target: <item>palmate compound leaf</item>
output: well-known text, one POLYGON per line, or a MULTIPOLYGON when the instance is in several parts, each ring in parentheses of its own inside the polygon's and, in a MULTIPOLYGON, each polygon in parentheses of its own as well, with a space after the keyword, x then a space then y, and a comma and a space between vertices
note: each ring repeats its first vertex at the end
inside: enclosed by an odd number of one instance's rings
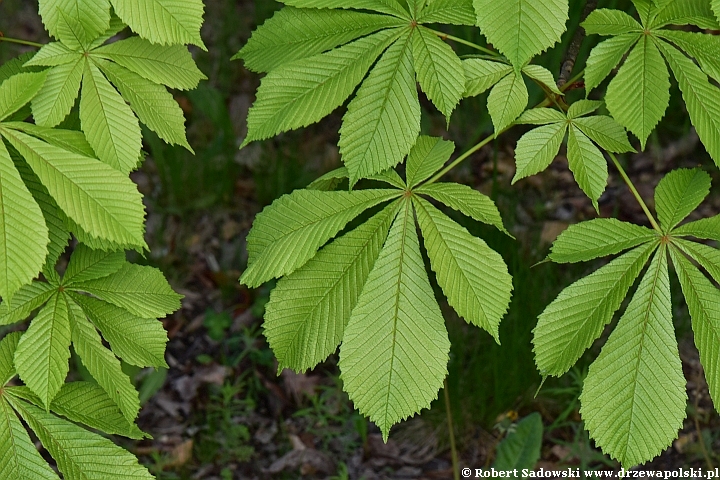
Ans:
POLYGON ((71 286, 75 283, 101 278, 113 274, 122 268, 125 263, 125 252, 109 252, 94 250, 80 243, 74 250, 63 277, 62 281, 63 285, 71 286))
POLYGON ((428 202, 414 197, 413 201, 427 252, 438 282, 450 304, 458 314, 469 322, 486 330, 499 344, 499 323, 506 313, 512 294, 512 278, 509 274, 505 263, 500 255, 488 247, 484 241, 471 235, 467 230, 443 214, 428 202))
POLYGON ((596 211, 599 211, 598 200, 605 190, 608 179, 608 170, 605 158, 601 151, 576 126, 572 125, 569 129, 567 153, 569 166, 577 183, 585 193, 591 200, 596 211))
POLYGON ((24 480, 59 480, 58 476, 41 456, 18 417, 10 405, 5 399, 4 393, 0 398, 0 429, 3 433, 0 437, 0 478, 24 480))
POLYGON ((517 144, 515 151, 516 173, 513 179, 513 184, 524 178, 538 173, 546 169, 552 162, 558 154, 567 130, 567 122, 559 122, 544 125, 532 130, 521 137, 517 144))
POLYGON ((85 230, 99 237, 141 248, 148 248, 143 238, 144 210, 142 198, 135 185, 128 177, 97 160, 48 144, 16 130, 11 130, 0 125, 0 132, 22 156, 66 215, 71 218, 85 230))
POLYGON ((499 49, 516 67, 522 67, 529 59, 550 47, 560 40, 561 35, 565 31, 568 18, 568 0, 546 0, 542 2, 531 0, 511 0, 499 2, 494 0, 474 0, 474 5, 477 16, 477 24, 489 42, 499 49))
POLYGON ((200 35, 200 31, 203 21, 204 5, 202 0, 110 0, 115 12, 131 29, 150 42, 163 45, 194 44, 207 51, 200 35))
POLYGON ((342 104, 362 80, 377 58, 400 33, 397 28, 378 32, 328 52, 282 66, 269 73, 262 81, 256 95, 257 99, 248 114, 248 134, 243 144, 271 137, 280 132, 302 127, 318 121, 342 104))
POLYGON ((472 188, 465 185, 454 183, 432 183, 434 184, 424 185, 414 191, 418 194, 426 195, 467 216, 479 222, 494 226, 499 230, 511 237, 512 237, 505 227, 499 212, 494 202, 487 196, 472 188))
POLYGON ((42 306, 53 296, 55 289, 47 283, 41 282, 34 282, 25 285, 16 293, 11 302, 3 301, 0 305, 0 326, 10 325, 21 321, 25 319, 30 315, 32 311, 42 306))
POLYGON ((682 288, 683 293, 691 315, 695 344, 699 352, 710 394, 714 404, 718 405, 720 401, 720 290, 681 253, 673 245, 670 249, 671 257, 682 288))
POLYGON ((66 480, 104 480, 111 478, 134 480, 150 480, 154 478, 143 466, 139 465, 135 456, 114 444, 110 440, 86 430, 81 427, 46 412, 22 400, 9 397, 10 403, 32 430, 57 463, 58 468, 66 480))
POLYGON ((684 25, 688 24, 697 26, 702 29, 717 30, 720 26, 712 11, 710 4, 707 0, 688 0, 683 2, 675 1, 657 2, 658 9, 652 13, 650 24, 653 28, 657 28, 667 25, 684 25))
POLYGON ((375 263, 397 212, 397 204, 387 207, 364 224, 334 241, 319 251, 317 255, 301 268, 281 279, 273 290, 265 310, 264 333, 279 363, 278 369, 290 368, 296 371, 304 371, 317 365, 335 351, 342 340, 346 326, 367 278, 375 263))
POLYGON ((460 59, 451 47, 437 37, 434 33, 422 26, 418 26, 413 30, 412 37, 413 45, 412 49, 415 69, 418 81, 422 89, 435 106, 446 118, 448 123, 453 112, 463 95, 465 88, 465 77, 458 74, 464 70, 460 59))
POLYGON ((48 251, 48 230, 41 210, 19 174, 2 139, 0 137, 0 297, 8 303, 19 289, 36 277, 45 262, 48 251))
POLYGON ((673 238, 673 244, 679 248, 700 265, 716 282, 720 283, 720 250, 701 243, 693 242, 677 238, 673 238))
POLYGON ((553 244, 551 252, 548 259, 556 263, 573 263, 589 261, 598 258, 613 255, 647 242, 658 239, 658 233, 648 228, 610 218, 599 218, 573 225, 559 235, 553 244))
POLYGON ((411 150, 408 156, 406 164, 406 180, 408 188, 413 188, 422 182, 426 180, 440 169, 450 157, 455 149, 455 143, 436 137, 420 136, 411 150))
POLYGON ((476 96, 481 94, 499 82, 499 81, 513 72, 513 67, 506 63, 498 62, 475 58, 471 58, 462 61, 465 74, 466 83, 464 95, 466 97, 476 96))
POLYGON ((657 246, 657 241, 638 247, 619 257, 590 275, 565 288, 540 316, 534 331, 533 341, 536 365, 543 376, 560 376, 567 372, 601 334, 604 328, 612 319, 614 314, 620 307, 630 288, 657 246))
POLYGON ((32 321, 28 329, 21 339, 15 354, 15 363, 18 373, 23 381, 40 399, 44 406, 48 407, 63 385, 69 369, 68 361, 70 356, 71 330, 67 301, 63 295, 55 294, 32 321))
POLYGON ((401 4, 401 0, 281 0, 286 5, 301 8, 315 8, 322 9, 327 8, 356 9, 369 10, 396 16, 400 18, 409 19, 410 17, 405 7, 401 4))
POLYGON ((713 240, 720 242, 720 215, 699 220, 685 224, 677 228, 673 231, 673 235, 678 236, 692 236, 700 239, 713 240))
POLYGON ((83 130, 99 159, 122 173, 127 174, 138 166, 142 145, 142 137, 139 124, 132 110, 118 92, 108 81, 93 61, 86 61, 83 74, 82 90, 80 102, 80 118, 83 130))
POLYGON ((181 90, 190 90, 196 88, 200 81, 208 78, 197 68, 187 47, 179 45, 167 46, 155 45, 139 37, 131 37, 97 48, 91 52, 91 56, 110 60, 134 72, 152 82, 181 90))
POLYGON ((72 341, 74 349, 83 365, 97 382, 116 404, 128 422, 134 422, 140 408, 138 394, 127 375, 122 371, 121 364, 117 357, 103 345, 102 340, 95 327, 86 317, 85 313, 75 301, 65 294, 61 294, 67 303, 69 318, 72 334, 72 341))
POLYGON ((665 29, 657 32, 658 37, 670 42, 696 60, 704 73, 716 80, 720 79, 720 38, 714 35, 665 29))
POLYGON ((52 42, 44 45, 42 48, 23 63, 23 67, 42 66, 48 66, 50 67, 72 63, 78 60, 83 55, 79 52, 69 48, 61 42, 52 42))
POLYGON ((658 45, 669 64, 677 80, 692 122, 696 129, 698 134, 706 149, 717 165, 720 165, 720 89, 710 83, 707 77, 694 62, 676 49, 663 41, 659 41, 658 45))
POLYGON ((647 139, 664 115, 669 103, 670 93, 669 73, 664 60, 652 38, 648 35, 643 35, 627 57, 625 62, 608 86, 606 97, 607 108, 615 119, 638 137, 644 150, 647 139))
POLYGON ((442 315, 429 282, 420 250, 411 203, 407 198, 403 203, 390 231, 388 238, 353 310, 341 345, 339 366, 345 390, 360 412, 369 417, 381 430, 386 441, 392 425, 428 407, 437 394, 447 373, 450 346, 442 315))
POLYGON ((298 190, 277 200, 257 216, 247 239, 249 259, 247 268, 240 279, 241 283, 252 287, 256 287, 271 279, 291 273, 312 258, 320 247, 337 234, 351 220, 367 209, 401 195, 400 190, 364 190, 349 192, 324 192, 313 190, 298 190))
POLYGON ((591 52, 587 60, 585 76, 585 83, 586 93, 588 94, 595 88, 600 85, 605 78, 613 71, 633 45, 639 40, 641 34, 630 33, 613 37, 598 44, 591 52))
POLYGON ((628 14, 620 10, 600 8, 591 12, 582 24, 587 34, 591 34, 610 35, 615 36, 635 32, 639 33, 643 31, 643 26, 628 14))
POLYGON ((3 81, 0 85, 0 121, 6 120, 11 115, 27 104, 42 88, 46 80, 47 72, 40 72, 38 73, 18 73, 3 81))
POLYGON ((363 36, 370 34, 382 28, 404 26, 405 22, 393 16, 370 14, 348 10, 326 9, 300 9, 286 6, 280 10, 270 19, 255 30, 245 46, 232 59, 244 59, 245 67, 254 72, 268 72, 289 62, 314 56, 363 36))
POLYGON ((619 460, 626 469, 653 459, 675 439, 684 419, 687 399, 684 378, 673 327, 667 254, 667 247, 662 244, 626 310, 598 357, 590 367, 581 396, 581 415, 590 434, 604 452, 619 460))
POLYGON ((357 95, 350 103, 341 128, 339 146, 343 160, 350 173, 350 184, 354 185, 360 179, 376 174, 393 167, 402 161, 415 143, 420 131, 421 110, 417 92, 412 52, 412 30, 404 34, 383 54, 359 89, 357 95))
POLYGON ((699 169, 677 169, 667 174, 660 182, 655 191, 655 206, 663 230, 668 233, 700 205, 710 192, 711 180, 710 175, 699 169))
POLYGON ((86 292, 142 318, 154 318, 163 317, 179 309, 182 296, 174 292, 160 270, 151 267, 125 263, 122 268, 115 273, 101 278, 79 282, 73 282, 67 289, 79 292, 86 292))
POLYGON ((32 100, 32 107, 33 117, 38 126, 53 127, 58 125, 67 117, 75 103, 79 92, 85 62, 81 54, 75 52, 76 57, 74 61, 56 66, 48 70, 47 77, 44 87, 32 100))

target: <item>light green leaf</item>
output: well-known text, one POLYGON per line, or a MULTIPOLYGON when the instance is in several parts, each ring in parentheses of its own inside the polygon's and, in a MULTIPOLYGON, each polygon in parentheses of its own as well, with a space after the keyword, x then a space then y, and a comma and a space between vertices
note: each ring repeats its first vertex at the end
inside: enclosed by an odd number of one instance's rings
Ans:
POLYGON ((57 38, 62 36, 63 16, 70 18, 79 24, 79 40, 81 44, 85 44, 93 40, 107 29, 110 23, 110 4, 108 0, 39 0, 39 12, 46 28, 50 34, 57 38))
POLYGON ((508 308, 512 294, 512 278, 509 274, 505 263, 499 254, 488 247, 484 241, 471 235, 467 230, 450 219, 425 200, 416 197, 414 202, 426 249, 438 282, 450 304, 460 316, 470 323, 485 329, 499 344, 499 325, 508 308))
POLYGON ((587 61, 585 75, 585 86, 587 95, 602 82, 615 68, 620 62, 628 51, 640 38, 640 34, 626 34, 611 38, 600 43, 591 51, 587 61))
POLYGON ((88 321, 81 307, 68 298, 69 315, 72 328, 72 338, 73 346, 83 365, 102 388, 116 404, 128 422, 133 423, 138 413, 140 406, 137 392, 130 381, 129 377, 122 371, 120 361, 103 345, 102 340, 94 325, 88 321))
POLYGON ((574 263, 583 262, 606 256, 614 255, 623 251, 651 241, 658 238, 657 233, 653 230, 640 226, 610 218, 599 218, 573 225, 559 235, 553 244, 551 253, 547 258, 556 263, 574 263))
POLYGON ((513 72, 513 67, 505 63, 491 61, 475 58, 471 58, 462 61, 465 74, 466 82, 464 97, 470 97, 479 95, 492 87, 505 77, 513 72))
POLYGON ((711 6, 713 11, 718 19, 720 19, 720 0, 711 0, 711 6))
POLYGON ((142 439, 147 436, 135 425, 127 421, 113 401, 102 388, 95 384, 87 382, 73 382, 64 385, 61 390, 52 402, 51 409, 54 413, 61 415, 74 422, 78 422, 107 434, 114 434, 136 439, 142 439))
POLYGON ((473 7, 472 0, 433 0, 424 9, 417 20, 421 24, 438 23, 445 24, 458 25, 475 26, 476 22, 476 15, 473 7))
POLYGON ((706 149, 717 165, 720 165, 720 89, 710 83, 707 77, 696 64, 674 48, 661 41, 659 45, 677 80, 691 120, 696 129, 698 134, 706 149))
POLYGON ((144 247, 141 247, 123 242, 112 241, 95 236, 90 234, 71 219, 66 216, 59 209, 59 214, 62 219, 66 229, 71 232, 78 242, 83 244, 95 250, 112 251, 134 250, 141 254, 144 254, 144 247))
POLYGON ((45 260, 45 265, 55 265, 58 259, 66 249, 68 242, 70 238, 70 234, 65 227, 57 204, 48 193, 46 188, 42 185, 37 177, 23 160, 14 158, 16 166, 26 186, 41 209, 48 231, 49 243, 47 247, 48 254, 45 260))
POLYGON ((245 67, 254 72, 268 72, 289 62, 310 57, 374 32, 382 28, 403 26, 403 22, 397 18, 385 15, 377 15, 344 10, 312 9, 299 9, 291 7, 285 7, 280 10, 253 33, 249 40, 233 59, 244 59, 245 67))
POLYGON ((23 65, 33 58, 35 52, 27 52, 3 63, 0 67, 0 85, 6 80, 15 75, 21 73, 36 72, 41 70, 37 68, 26 67, 23 65))
MULTIPOLYGON (((121 33, 128 26, 112 11, 108 29, 99 36, 99 37, 92 41, 88 47, 88 51, 92 51, 101 46, 106 42, 121 33)), ((133 38, 140 38, 138 37, 130 37, 133 38)))
POLYGON ((649 22, 649 18, 651 13, 655 8, 653 0, 631 0, 635 6, 643 25, 647 25, 649 22))
POLYGON ((696 209, 709 193, 711 185, 711 178, 707 173, 699 169, 678 169, 670 172, 659 183, 655 191, 655 205, 661 225, 666 233, 670 231, 689 214, 696 209))
POLYGON ((440 169, 450 157, 455 149, 455 144, 438 137, 420 136, 410 152, 406 164, 406 180, 409 188, 413 188, 422 182, 426 180, 440 169))
POLYGON ((614 35, 620 35, 633 32, 641 33, 643 29, 642 25, 629 15, 621 10, 600 8, 593 11, 590 14, 581 25, 585 30, 587 34, 614 35))
POLYGON ((397 206, 388 207, 359 227, 334 241, 324 248, 304 266, 290 275, 281 279, 271 293, 265 312, 264 333, 279 363, 279 369, 287 368, 302 371, 312 368, 332 354, 342 340, 345 328, 371 270, 385 241, 392 222, 397 212, 397 206))
POLYGON ((453 49, 428 29, 418 26, 413 31, 413 58, 418 81, 422 89, 435 106, 446 118, 448 122, 453 112, 463 95, 465 88, 465 77, 459 74, 463 69, 462 62, 453 49))
POLYGON ((505 227, 499 212, 493 201, 487 196, 468 186, 455 183, 435 183, 428 185, 423 185, 414 192, 420 194, 427 195, 453 209, 458 211, 471 218, 479 222, 494 226, 503 232, 512 237, 505 227))
POLYGON ((515 121, 523 112, 527 106, 528 102, 528 91, 524 80, 521 74, 517 72, 508 75, 498 82, 491 91, 488 97, 488 110, 492 119, 495 129, 495 135, 497 136, 515 121))
POLYGON ((720 80, 720 38, 714 35, 700 33, 686 32, 678 30, 661 30, 657 32, 658 36, 671 42, 691 56, 695 58, 700 66, 702 71, 716 80, 720 80))
POLYGON ((58 464, 58 468, 66 480, 106 480, 110 478, 133 480, 150 480, 154 478, 143 466, 139 465, 135 456, 114 444, 111 440, 90 432, 76 425, 45 412, 34 406, 18 400, 13 400, 12 404, 25 421, 35 433, 42 443, 58 464))
POLYGON ((605 158, 600 151, 576 126, 572 125, 569 130, 568 143, 568 157, 569 167, 573 174, 576 181, 581 188, 591 200, 596 210, 599 210, 598 204, 598 200, 605 190, 608 180, 608 170, 605 158))
POLYGON ((0 121, 4 120, 28 103, 42 88, 46 80, 47 71, 36 73, 20 73, 12 76, 0 84, 0 121))
POLYGON ((703 269, 707 271, 716 282, 720 283, 720 250, 703 244, 675 238, 672 244, 678 247, 699 264, 703 269))
POLYGON ((116 14, 134 31, 151 42, 163 45, 186 44, 194 44, 207 51, 200 35, 200 31, 203 21, 204 6, 202 0, 111 0, 116 14))
POLYGON ((509 429, 506 437, 497 446, 496 458, 493 467, 496 471, 504 470, 508 471, 516 469, 522 472, 525 470, 532 471, 540 458, 543 439, 543 427, 542 418, 539 413, 535 412, 519 421, 514 429, 509 429))
POLYGON ((563 290, 558 296, 539 316, 537 325, 533 331, 533 341, 536 365, 542 376, 560 376, 567 372, 601 334, 604 328, 612 319, 614 314, 620 307, 628 292, 659 243, 654 243, 639 247, 610 262, 590 275, 579 280, 563 290))
POLYGON ((44 87, 32 101, 33 117, 38 125, 48 127, 55 127, 67 117, 76 101, 79 91, 83 73, 84 62, 81 56, 74 62, 61 65, 50 69, 44 87))
POLYGON ((3 387, 17 374, 14 366, 14 355, 19 341, 22 335, 22 332, 13 332, 5 335, 0 342, 0 385, 3 387))
POLYGON ((50 144, 71 152, 79 154, 88 157, 94 158, 95 154, 92 148, 87 141, 83 133, 79 131, 44 127, 24 122, 4 122, 2 126, 23 132, 38 138, 50 144))
POLYGON ((594 112, 603 105, 603 101, 580 100, 575 102, 569 107, 567 115, 568 118, 573 120, 584 116, 594 112))
POLYGON ((720 403, 720 291, 693 265, 680 253, 673 247, 670 252, 692 320, 695 344, 699 352, 710 394, 714 404, 720 403))
POLYGON ((410 201, 405 200, 350 318, 341 347, 339 366, 344 387, 357 408, 380 428, 386 441, 392 425, 430 406, 446 376, 450 345, 441 312, 428 279, 420 249, 410 201))
POLYGON ((89 293, 126 310, 132 314, 142 318, 154 318, 163 317, 179 309, 181 296, 173 291, 161 271, 155 268, 126 263, 120 270, 113 274, 98 279, 75 283, 71 289, 75 291, 81 291, 89 293))
POLYGON ((108 252, 93 250, 83 244, 79 244, 75 249, 65 272, 63 279, 63 285, 70 286, 76 283, 101 278, 113 274, 122 268, 125 263, 125 252, 108 252))
POLYGON ((364 190, 352 192, 322 192, 314 190, 298 190, 277 200, 257 216, 247 239, 249 257, 248 266, 240 279, 241 283, 252 287, 256 287, 271 279, 291 273, 312 258, 318 249, 341 230, 350 221, 369 208, 401 195, 401 191, 385 190, 364 190))
POLYGON ((604 346, 600 355, 590 367, 581 396, 581 415, 591 435, 604 452, 619 460, 626 469, 653 459, 672 443, 683 423, 687 398, 684 378, 673 327, 667 257, 664 245, 659 250, 622 318, 604 346))
POLYGON ((50 299, 56 290, 50 284, 39 282, 34 282, 23 286, 13 297, 11 302, 3 301, 0 305, 0 326, 9 325, 24 320, 30 315, 32 311, 38 308, 50 299))
POLYGON ((699 220, 685 224, 675 229, 672 233, 675 236, 691 236, 702 239, 714 240, 720 242, 720 215, 699 220))
POLYGON ((720 28, 718 21, 713 14, 710 3, 706 0, 685 0, 683 1, 667 1, 653 13, 653 17, 650 23, 650 27, 655 29, 669 24, 676 25, 695 25, 703 29, 716 30, 720 28))
POLYGON ((23 480, 58 480, 59 478, 42 457, 31 440, 27 432, 8 402, 0 395, 0 430, 4 432, 0 436, 0 478, 23 480))
POLYGON ((83 57, 81 52, 70 49, 61 42, 53 42, 44 45, 28 62, 24 63, 24 67, 39 66, 58 66, 76 62, 83 57))
POLYGON ((497 48, 517 67, 521 67, 534 56, 542 52, 560 41, 561 35, 566 29, 566 23, 568 19, 568 0, 547 0, 540 2, 533 0, 510 0, 499 2, 495 0, 474 0, 474 5, 477 16, 477 24, 489 42, 497 48))
POLYGON ((573 120, 573 125, 602 148, 608 151, 618 153, 634 152, 635 150, 629 142, 627 134, 624 128, 609 116, 591 116, 593 117, 578 118, 573 120))
POLYGON ((140 129, 137 119, 125 101, 107 80, 96 66, 90 62, 86 62, 83 77, 82 94, 80 102, 80 117, 83 129, 88 141, 101 160, 122 173, 126 174, 137 168, 142 146, 142 138, 140 129))
POLYGON ((87 231, 100 237, 147 248, 143 237, 144 207, 136 185, 125 175, 96 160, 76 154, 48 144, 20 132, 2 129, 4 135, 24 158, 64 212, 87 231))
POLYGON ((248 134, 243 144, 271 137, 281 132, 306 126, 318 121, 341 105, 350 96, 377 58, 398 35, 398 30, 385 30, 340 47, 332 51, 282 66, 269 73, 262 81, 256 95, 257 99, 248 114, 248 134))
POLYGON ((648 137, 662 118, 668 106, 670 95, 669 90, 670 86, 669 77, 666 64, 652 39, 648 36, 643 36, 633 49, 625 62, 609 85, 606 97, 606 103, 609 111, 615 119, 638 137, 644 150, 648 137))
POLYGON ((341 128, 339 146, 343 161, 350 173, 350 183, 352 187, 359 180, 391 168, 400 163, 410 151, 420 132, 420 123, 421 111, 417 93, 412 54, 412 32, 408 32, 399 39, 384 53, 358 91, 357 95, 350 103, 341 128))
POLYGON ((408 12, 397 0, 281 0, 285 5, 303 8, 339 8, 346 9, 351 8, 355 9, 370 10, 397 16, 401 18, 410 19, 408 12))
POLYGON ((165 348, 168 338, 161 322, 155 319, 141 318, 130 313, 126 310, 109 303, 88 296, 71 293, 71 297, 79 304, 85 313, 102 334, 103 338, 109 343, 114 354, 121 358, 127 363, 141 367, 169 368, 164 358, 165 348))
POLYGON ((526 133, 518 142, 515 151, 516 173, 513 179, 513 184, 521 179, 541 172, 547 168, 553 161, 558 154, 561 145, 567 130, 567 123, 555 123, 539 127, 526 133))
POLYGON ((306 187, 307 190, 330 191, 335 190, 341 181, 349 177, 349 173, 346 167, 342 166, 323 175, 312 182, 306 187))
POLYGON ((22 286, 31 282, 39 273, 47 257, 48 230, 41 210, 33 198, 16 169, 4 142, 0 138, 0 297, 8 301, 22 286))
POLYGON ((192 152, 185 135, 185 118, 182 110, 173 97, 164 86, 154 83, 135 73, 123 67, 107 61, 95 60, 98 65, 120 92, 123 98, 128 101, 142 123, 158 134, 161 139, 170 144, 183 146, 192 152))
POLYGON ((545 125, 553 123, 567 123, 567 117, 559 111, 551 108, 534 108, 525 111, 516 121, 517 124, 545 125))
POLYGON ((58 294, 52 297, 46 305, 33 320, 21 339, 15 354, 15 363, 17 371, 23 381, 41 400, 47 408, 62 386, 69 371, 70 323, 68 317, 68 306, 63 296, 58 294))
POLYGON ((539 65, 534 65, 526 65, 522 68, 522 72, 532 79, 544 86, 552 92, 558 95, 564 95, 558 88, 555 80, 551 72, 545 68, 539 65))
POLYGON ((371 180, 375 180, 384 182, 389 184, 399 189, 405 190, 405 184, 404 180, 400 176, 395 169, 391 168, 380 173, 367 177, 371 180))
POLYGON ((199 82, 206 79, 205 75, 198 69, 188 49, 183 45, 163 46, 153 44, 139 37, 131 37, 93 50, 91 56, 109 59, 151 81, 173 88, 183 90, 191 90, 197 87, 199 82))

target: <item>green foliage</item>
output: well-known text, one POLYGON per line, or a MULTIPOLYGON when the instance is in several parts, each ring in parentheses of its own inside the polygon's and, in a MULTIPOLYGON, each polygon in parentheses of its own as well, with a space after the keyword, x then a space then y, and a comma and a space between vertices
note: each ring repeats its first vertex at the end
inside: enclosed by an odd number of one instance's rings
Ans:
POLYGON ((126 263, 124 249, 147 250, 144 238, 145 209, 139 191, 127 175, 140 164, 142 140, 139 120, 169 143, 190 147, 185 139, 184 115, 165 87, 193 89, 204 77, 195 65, 185 43, 202 44, 199 33, 204 6, 200 0, 155 0, 150 2, 129 0, 40 0, 39 10, 49 34, 57 40, 0 67, 0 297, 0 326, 21 322, 37 311, 25 332, 6 335, 0 342, 0 421, 4 425, 0 437, 0 476, 4 478, 59 478, 40 455, 25 428, 29 428, 56 462, 58 469, 65 479, 153 478, 131 454, 78 424, 106 433, 140 439, 146 436, 134 425, 140 406, 138 394, 121 367, 121 361, 143 367, 167 367, 164 357, 167 335, 158 319, 180 308, 179 298, 158 270, 126 263), (71 347, 97 384, 66 382, 71 347), (56 272, 54 266, 67 247, 72 234, 79 241, 62 276, 56 272), (103 45, 128 25, 141 35, 103 45), (15 375, 25 384, 19 387, 15 375))
POLYGON ((543 428, 542 419, 539 413, 534 413, 522 419, 509 431, 507 436, 498 444, 496 458, 493 467, 497 470, 511 470, 516 469, 521 472, 524 469, 533 469, 540 458, 540 451, 542 446, 543 432, 543 428))
POLYGON ((717 350, 715 346, 720 318, 715 302, 720 292, 685 256, 705 266, 710 274, 720 258, 720 252, 710 247, 682 239, 691 229, 692 224, 676 228, 704 199, 710 190, 710 175, 698 169, 673 171, 660 182, 655 193, 655 204, 663 231, 655 232, 614 220, 595 220, 577 225, 560 235, 554 244, 550 259, 560 262, 584 261, 634 248, 585 278, 565 289, 540 317, 533 341, 538 368, 545 375, 561 376, 598 337, 610 321, 651 256, 652 260, 628 306, 588 373, 581 397, 581 413, 591 435, 605 451, 627 466, 640 464, 659 454, 675 438, 685 416, 686 392, 673 326, 668 265, 671 258, 678 275, 691 316, 695 338, 713 395, 717 395, 717 350))
MULTIPOLYGON (((360 411, 378 424, 386 438, 392 425, 426 407, 435 398, 447 371, 449 345, 443 320, 422 261, 415 217, 423 236, 425 247, 438 280, 451 305, 466 320, 487 330, 497 339, 499 323, 510 302, 512 282, 502 257, 419 196, 424 195, 443 201, 478 220, 505 229, 493 201, 470 188, 452 184, 432 184, 413 189, 393 170, 383 174, 396 189, 341 191, 300 190, 279 199, 258 216, 248 237, 249 265, 241 280, 244 284, 283 275, 266 306, 265 334, 279 361, 279 367, 303 371, 318 364, 340 346, 340 367, 345 389, 360 411), (364 210, 389 201, 393 202, 361 225, 316 251, 364 210)), ((408 158, 409 177, 414 184, 435 174, 453 150, 452 143, 429 137, 419 137, 408 158)), ((345 177, 345 171, 331 173, 328 178, 345 177)))

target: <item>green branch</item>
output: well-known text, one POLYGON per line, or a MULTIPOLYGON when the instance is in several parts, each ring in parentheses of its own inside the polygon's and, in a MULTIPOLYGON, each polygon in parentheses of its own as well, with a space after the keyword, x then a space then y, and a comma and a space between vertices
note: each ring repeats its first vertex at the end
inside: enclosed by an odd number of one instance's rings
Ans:
POLYGON ((496 57, 501 57, 501 55, 497 52, 487 48, 461 38, 450 35, 443 32, 434 30, 428 28, 426 29, 439 37, 444 40, 451 40, 457 43, 462 44, 496 57))

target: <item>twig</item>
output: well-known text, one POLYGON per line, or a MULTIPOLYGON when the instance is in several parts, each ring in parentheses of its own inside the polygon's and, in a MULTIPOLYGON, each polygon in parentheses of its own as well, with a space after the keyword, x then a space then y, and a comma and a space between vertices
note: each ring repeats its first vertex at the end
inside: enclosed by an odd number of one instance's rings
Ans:
POLYGON ((453 472, 453 476, 454 480, 460 480, 460 474, 458 454, 455 440, 455 436, 452 417, 452 412, 451 410, 447 379, 444 379, 444 396, 450 441, 453 472))
MULTIPOLYGON (((564 86, 568 81, 573 70, 583 42, 585 38, 585 30, 579 24, 569 46, 564 60, 561 69, 557 85, 559 88, 564 86)), ((581 19, 581 23, 593 10, 597 9, 598 0, 587 0, 581 19)))

